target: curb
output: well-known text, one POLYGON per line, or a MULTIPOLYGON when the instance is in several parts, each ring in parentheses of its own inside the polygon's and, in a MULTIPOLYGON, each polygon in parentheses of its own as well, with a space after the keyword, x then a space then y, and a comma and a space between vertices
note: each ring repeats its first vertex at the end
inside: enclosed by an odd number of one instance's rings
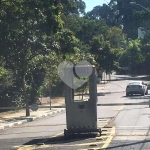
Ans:
POLYGON ((65 108, 62 109, 53 111, 54 112, 49 112, 38 116, 36 117, 32 117, 24 119, 25 120, 18 121, 11 123, 5 124, 7 125, 0 126, 0 130, 2 130, 10 128, 14 126, 24 124, 25 123, 34 121, 34 120, 42 118, 55 114, 65 111, 65 108))

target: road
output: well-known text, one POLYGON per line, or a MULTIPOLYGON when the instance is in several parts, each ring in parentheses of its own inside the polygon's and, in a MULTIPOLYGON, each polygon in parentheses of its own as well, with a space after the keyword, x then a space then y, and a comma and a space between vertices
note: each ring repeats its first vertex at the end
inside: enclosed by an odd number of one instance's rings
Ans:
MULTIPOLYGON (((121 96, 120 94, 120 100, 122 101, 126 101, 126 102, 131 105, 127 105, 123 106, 122 110, 120 110, 118 114, 115 118, 111 123, 111 125, 115 127, 115 131, 114 137, 107 149, 120 149, 127 150, 131 149, 142 150, 150 149, 150 109, 148 104, 150 97, 149 95, 143 96, 138 96, 124 97, 125 93, 121 93, 124 94, 121 96)), ((119 85, 124 86, 126 85, 126 82, 122 83, 121 85, 119 81, 118 80, 119 85)))
MULTIPOLYGON (((64 112, 28 123, 5 130, 0 132, 0 146, 2 150, 17 149, 29 149, 31 148, 48 150, 49 149, 55 150, 56 149, 63 149, 67 150, 80 149, 116 149, 123 150, 128 149, 144 150, 150 148, 150 109, 148 105, 148 102, 150 98, 149 95, 143 96, 138 96, 125 97, 125 88, 130 79, 126 76, 112 76, 113 81, 105 85, 105 89, 112 92, 107 92, 102 96, 98 96, 98 104, 97 108, 98 120, 98 126, 102 128, 103 132, 101 138, 93 134, 91 135, 76 135, 66 140, 63 136, 63 131, 66 127, 66 117, 64 112)), ((102 85, 98 85, 98 87, 102 85)))

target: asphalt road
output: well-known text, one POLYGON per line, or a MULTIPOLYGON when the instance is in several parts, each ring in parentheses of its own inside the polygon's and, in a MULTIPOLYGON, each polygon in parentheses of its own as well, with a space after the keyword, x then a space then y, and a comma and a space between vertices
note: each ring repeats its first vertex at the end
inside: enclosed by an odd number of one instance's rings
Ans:
POLYGON ((148 106, 149 95, 145 96, 140 96, 125 97, 125 88, 130 79, 126 76, 112 76, 113 81, 105 85, 105 90, 111 91, 106 93, 106 94, 102 96, 98 96, 98 104, 97 108, 98 120, 98 126, 102 128, 103 132, 101 138, 94 134, 90 135, 76 135, 66 140, 63 136, 63 132, 66 127, 66 117, 64 112, 28 123, 5 130, 0 132, 0 149, 4 150, 15 149, 25 149, 29 150, 31 147, 37 149, 53 149, 51 150, 60 149, 70 150, 77 149, 92 149, 96 148, 109 149, 121 149, 126 150, 132 149, 141 150, 150 149, 150 109, 148 106))
MULTIPOLYGON (((128 81, 128 77, 127 80, 113 82, 114 86, 109 86, 108 88, 112 91, 113 91, 111 95, 112 97, 116 97, 115 101, 111 102, 118 103, 123 103, 126 105, 123 105, 118 113, 109 125, 114 127, 113 136, 112 141, 111 139, 109 146, 105 149, 124 150, 128 150, 132 149, 141 150, 146 150, 150 149, 150 109, 148 103, 150 99, 150 95, 142 96, 138 95, 136 95, 129 97, 125 97, 125 92, 121 90, 121 89, 125 89, 126 85, 128 81), (121 91, 115 94, 116 89, 118 89, 117 91, 121 91), (120 88, 120 90, 116 87, 115 86, 121 87, 120 88)), ((147 82, 149 81, 144 81, 147 82)), ((150 90, 149 93, 150 94, 150 90)))

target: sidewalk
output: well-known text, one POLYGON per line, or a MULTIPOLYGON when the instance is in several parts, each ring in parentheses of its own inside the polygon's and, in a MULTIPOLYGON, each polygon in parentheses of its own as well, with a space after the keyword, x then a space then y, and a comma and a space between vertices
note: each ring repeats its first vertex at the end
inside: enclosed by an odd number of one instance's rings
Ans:
MULTIPOLYGON (((65 110, 65 102, 64 98, 58 98, 60 99, 55 99, 54 102, 52 98, 52 100, 51 111, 50 108, 40 108, 36 111, 32 111, 30 108, 30 116, 28 117, 25 116, 25 111, 24 109, 16 111, 11 111, 3 113, 0 113, 0 130, 3 130, 14 126, 19 125, 36 120, 37 119, 52 115, 57 113, 64 112, 65 110)), ((97 86, 97 90, 98 96, 103 96, 107 93, 109 93, 109 91, 106 91, 105 88, 105 84, 98 84, 97 86)), ((47 106, 47 107, 51 106, 48 104, 46 105, 39 105, 39 107, 47 106)))

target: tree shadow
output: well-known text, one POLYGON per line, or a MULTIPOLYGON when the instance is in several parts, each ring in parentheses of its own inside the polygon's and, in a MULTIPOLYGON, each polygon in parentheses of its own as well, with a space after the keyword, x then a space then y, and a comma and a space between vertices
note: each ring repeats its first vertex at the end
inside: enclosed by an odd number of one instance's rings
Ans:
POLYGON ((129 97, 128 95, 127 98, 132 99, 150 99, 150 95, 142 96, 133 95, 129 97))
POLYGON ((131 106, 136 105, 149 105, 149 101, 145 101, 143 102, 137 102, 131 103, 133 102, 128 102, 122 103, 124 102, 118 103, 104 103, 102 104, 98 103, 97 106, 116 106, 120 105, 118 106, 123 105, 133 105, 131 106))

